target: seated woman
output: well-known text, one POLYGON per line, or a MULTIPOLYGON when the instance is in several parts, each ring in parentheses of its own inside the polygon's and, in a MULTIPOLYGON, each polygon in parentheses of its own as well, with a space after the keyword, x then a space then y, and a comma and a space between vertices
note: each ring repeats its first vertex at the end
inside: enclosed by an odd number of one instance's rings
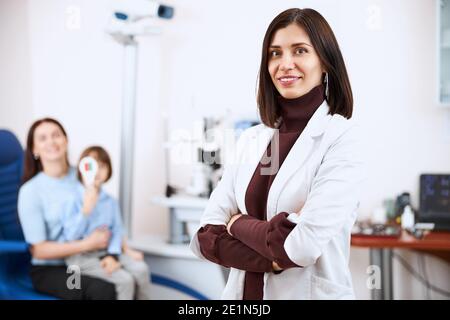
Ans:
POLYGON ((99 279, 87 276, 80 276, 79 282, 75 280, 75 286, 71 283, 72 273, 68 272, 64 262, 64 258, 72 255, 90 251, 103 249, 107 247, 110 235, 108 230, 95 230, 87 237, 82 240, 67 242, 63 242, 61 216, 66 202, 74 193, 77 185, 76 170, 69 166, 67 154, 68 143, 67 134, 59 122, 50 118, 46 118, 34 122, 28 133, 23 178, 23 184, 19 191, 18 208, 19 216, 26 241, 31 245, 32 262, 31 277, 34 288, 38 291, 64 299, 116 299, 115 287, 112 283, 99 279))

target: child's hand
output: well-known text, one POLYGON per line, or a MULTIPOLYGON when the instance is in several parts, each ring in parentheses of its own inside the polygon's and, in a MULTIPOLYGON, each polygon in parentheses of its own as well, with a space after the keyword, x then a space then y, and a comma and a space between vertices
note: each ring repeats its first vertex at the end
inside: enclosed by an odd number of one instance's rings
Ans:
POLYGON ((106 228, 98 228, 92 232, 92 233, 83 239, 84 243, 87 244, 87 251, 104 249, 108 246, 111 235, 111 232, 106 228))
POLYGON ((142 252, 134 250, 130 248, 126 248, 126 251, 125 249, 124 253, 129 256, 133 259, 137 261, 143 261, 144 257, 142 252))
POLYGON ((85 190, 82 210, 84 215, 88 215, 91 213, 95 206, 98 199, 99 191, 97 187, 93 186, 87 186, 85 190))
POLYGON ((111 256, 105 256, 100 262, 101 267, 102 267, 107 274, 110 275, 115 271, 121 268, 121 266, 120 262, 119 262, 111 256))

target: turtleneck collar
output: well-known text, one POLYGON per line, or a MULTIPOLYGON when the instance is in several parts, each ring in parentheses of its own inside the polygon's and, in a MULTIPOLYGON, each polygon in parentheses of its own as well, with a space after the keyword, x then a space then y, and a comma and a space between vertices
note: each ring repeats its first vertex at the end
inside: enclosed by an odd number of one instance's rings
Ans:
POLYGON ((279 129, 281 133, 286 132, 297 132, 302 131, 315 112, 325 99, 324 92, 324 85, 320 84, 312 89, 307 93, 297 98, 291 99, 287 99, 281 96, 277 96, 278 104, 282 121, 279 129))

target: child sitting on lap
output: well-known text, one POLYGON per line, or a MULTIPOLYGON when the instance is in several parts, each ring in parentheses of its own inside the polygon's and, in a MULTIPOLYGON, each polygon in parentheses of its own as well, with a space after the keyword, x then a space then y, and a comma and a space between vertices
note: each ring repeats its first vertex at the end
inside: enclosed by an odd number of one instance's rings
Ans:
POLYGON ((105 250, 93 251, 75 255, 66 258, 66 264, 79 267, 82 274, 99 278, 115 283, 118 300, 130 300, 136 298, 140 300, 150 300, 150 275, 148 267, 143 260, 143 254, 128 247, 123 238, 121 216, 118 202, 101 188, 102 184, 109 180, 112 174, 112 168, 109 155, 101 146, 88 147, 82 154, 80 160, 88 156, 93 158, 97 161, 98 169, 93 185, 87 185, 78 170, 78 177, 81 182, 75 195, 68 203, 66 212, 62 215, 63 219, 63 235, 67 241, 79 240, 89 235, 98 228, 107 228, 110 232, 109 244, 105 250))

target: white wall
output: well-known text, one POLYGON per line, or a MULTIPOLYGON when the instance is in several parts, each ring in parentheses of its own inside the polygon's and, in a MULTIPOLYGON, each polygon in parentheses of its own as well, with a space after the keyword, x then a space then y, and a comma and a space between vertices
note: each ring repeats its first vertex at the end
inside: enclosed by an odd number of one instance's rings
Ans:
POLYGON ((22 143, 25 143, 26 136, 29 123, 33 117, 31 104, 32 92, 30 74, 31 76, 31 68, 29 38, 28 25, 28 0, 18 0, 16 1, 0 1, 0 21, 1 21, 0 34, 0 128, 6 128, 14 131, 22 143))
MULTIPOLYGON (((165 28, 161 36, 142 38, 140 42, 136 130, 133 232, 137 235, 149 233, 167 234, 167 215, 165 210, 150 203, 151 197, 163 193, 166 182, 164 174, 165 163, 161 146, 163 139, 163 113, 170 114, 170 129, 190 128, 193 122, 205 115, 223 115, 228 108, 234 119, 256 117, 255 90, 262 39, 267 25, 275 15, 284 9, 295 6, 312 7, 321 12, 330 23, 340 44, 351 79, 355 100, 355 115, 366 129, 366 139, 369 179, 361 207, 361 216, 367 216, 387 197, 393 197, 404 191, 410 191, 417 205, 418 175, 423 172, 450 172, 450 131, 448 121, 450 111, 439 109, 435 104, 436 69, 435 26, 435 0, 364 1, 360 0, 335 1, 329 0, 303 1, 239 1, 173 0, 165 2, 176 7, 176 15, 173 20, 159 23, 165 28)), ((107 189, 114 194, 118 192, 122 55, 122 48, 103 32, 108 16, 108 0, 52 0, 30 1, 2 0, 0 4, 1 44, 10 43, 9 50, 0 50, 0 63, 4 72, 0 73, 0 126, 10 127, 23 138, 32 120, 44 116, 52 116, 62 121, 69 133, 71 159, 74 163, 83 148, 96 142, 110 150, 116 172, 107 189), (80 8, 79 28, 72 12, 80 8), (14 105, 14 112, 10 112, 9 105, 14 105)), ((370 298, 370 293, 365 285, 368 251, 364 249, 353 249, 351 264, 358 298, 370 298)), ((421 286, 404 270, 395 264, 396 298, 420 298, 425 296, 421 286)), ((426 257, 431 282, 450 290, 449 267, 434 258, 426 257)), ((186 185, 189 180, 189 165, 171 165, 171 184, 186 185)), ((417 254, 402 252, 412 264, 417 265, 417 254)), ((435 293, 432 298, 443 298, 435 293)))

